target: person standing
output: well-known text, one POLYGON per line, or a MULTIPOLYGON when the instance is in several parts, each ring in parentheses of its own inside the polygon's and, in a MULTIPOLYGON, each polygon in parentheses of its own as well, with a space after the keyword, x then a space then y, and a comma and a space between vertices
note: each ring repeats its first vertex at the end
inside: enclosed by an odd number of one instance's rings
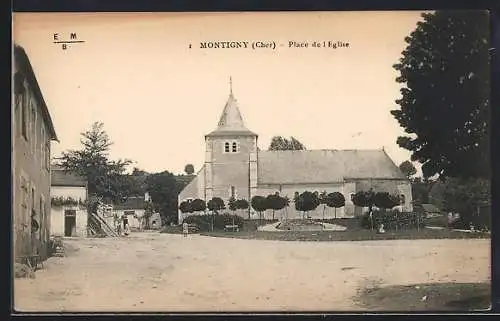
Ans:
POLYGON ((182 225, 183 233, 184 237, 187 237, 188 233, 188 229, 189 227, 187 223, 185 221, 182 225))
POLYGON ((128 232, 128 216, 124 214, 122 217, 123 223, 123 230, 125 235, 126 235, 130 234, 128 232))

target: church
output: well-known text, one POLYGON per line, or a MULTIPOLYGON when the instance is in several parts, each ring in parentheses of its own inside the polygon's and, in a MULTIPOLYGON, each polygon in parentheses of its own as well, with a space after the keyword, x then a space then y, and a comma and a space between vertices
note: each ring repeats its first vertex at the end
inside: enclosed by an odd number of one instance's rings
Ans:
MULTIPOLYGON (((358 191, 368 191, 371 187, 376 192, 387 192, 400 195, 402 202, 401 207, 402 211, 412 211, 411 185, 409 181, 383 149, 369 150, 337 150, 333 149, 307 150, 263 151, 258 148, 258 135, 247 128, 244 122, 231 86, 229 95, 216 129, 205 135, 205 159, 204 164, 193 179, 178 195, 179 204, 186 200, 201 199, 207 202, 213 197, 218 197, 224 200, 227 208, 227 201, 232 197, 249 201, 255 195, 266 196, 277 192, 282 196, 287 196, 291 201, 286 213, 288 218, 302 218, 302 213, 297 212, 293 203, 293 197, 296 192, 308 191, 321 193, 341 192, 347 201, 344 207, 337 209, 323 208, 322 204, 314 211, 310 211, 307 215, 313 218, 351 218, 361 214, 364 210, 352 204, 351 197, 358 191)), ((258 214, 250 207, 247 211, 237 210, 236 213, 246 218, 258 218, 258 214)), ((192 214, 184 214, 179 211, 179 224, 187 216, 192 214)), ((285 210, 274 212, 275 218, 281 218, 285 210)), ((271 218, 272 214, 270 210, 265 214, 265 218, 271 218)))

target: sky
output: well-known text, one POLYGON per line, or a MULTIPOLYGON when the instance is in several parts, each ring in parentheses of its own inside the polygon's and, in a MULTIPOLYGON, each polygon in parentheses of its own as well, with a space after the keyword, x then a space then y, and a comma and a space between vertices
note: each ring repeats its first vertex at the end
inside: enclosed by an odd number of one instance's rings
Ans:
POLYGON ((409 159, 411 153, 397 146, 396 139, 405 133, 389 111, 399 108, 394 101, 400 97, 400 86, 395 80, 398 74, 392 67, 399 59, 406 46, 404 40, 415 28, 422 12, 410 11, 386 12, 161 13, 13 13, 13 40, 26 49, 48 107, 60 141, 52 144, 53 156, 58 156, 62 151, 81 148, 80 133, 90 128, 93 122, 100 121, 113 142, 110 153, 111 159, 126 158, 134 161, 133 166, 152 172, 169 171, 182 174, 185 164, 192 163, 197 171, 204 162, 204 135, 215 129, 229 94, 229 77, 246 126, 258 135, 260 149, 267 149, 273 135, 294 136, 309 149, 385 149, 396 164, 409 159), (202 48, 200 42, 247 42, 250 48, 202 48), (76 33, 77 39, 86 42, 69 44, 66 50, 53 41, 56 32, 59 41, 70 40, 70 33, 76 33), (274 48, 251 48, 254 42, 271 43, 274 48), (290 42, 307 43, 308 47, 289 46, 290 42), (328 47, 328 41, 344 44, 336 48, 328 47), (313 42, 326 43, 326 47, 312 47, 313 42))

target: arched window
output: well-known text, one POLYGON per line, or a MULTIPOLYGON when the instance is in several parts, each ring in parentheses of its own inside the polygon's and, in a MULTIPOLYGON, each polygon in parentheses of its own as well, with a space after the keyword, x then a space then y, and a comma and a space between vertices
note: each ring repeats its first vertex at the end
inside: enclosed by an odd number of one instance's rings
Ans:
POLYGON ((237 144, 238 143, 234 142, 232 144, 232 152, 235 153, 237 152, 237 144))
POLYGON ((225 142, 224 148, 224 152, 229 153, 230 151, 230 146, 229 142, 225 142))
POLYGON ((405 204, 405 196, 406 195, 402 194, 400 196, 400 204, 403 205, 405 204))

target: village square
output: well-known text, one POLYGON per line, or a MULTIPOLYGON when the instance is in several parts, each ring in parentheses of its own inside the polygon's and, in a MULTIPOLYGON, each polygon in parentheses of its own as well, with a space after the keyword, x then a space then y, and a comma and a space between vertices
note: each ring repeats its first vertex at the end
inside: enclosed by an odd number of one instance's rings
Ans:
MULTIPOLYGON (((14 43, 13 70, 12 136, 13 308, 16 312, 213 312, 442 311, 488 310, 491 290, 489 123, 489 91, 478 89, 490 85, 480 63, 488 54, 488 45, 469 40, 478 36, 458 27, 445 29, 449 20, 466 24, 487 22, 480 13, 435 12, 421 15, 421 21, 406 38, 407 46, 392 68, 398 72, 392 82, 406 84, 392 100, 397 102, 385 115, 404 130, 391 138, 394 148, 410 152, 408 159, 396 161, 382 142, 380 146, 337 148, 333 137, 329 146, 309 149, 307 140, 286 134, 263 139, 255 127, 269 114, 250 122, 245 116, 251 108, 236 88, 237 79, 223 74, 219 78, 226 86, 225 99, 217 107, 217 120, 208 132, 179 124, 178 139, 185 150, 199 149, 204 158, 196 163, 185 157, 183 171, 142 169, 140 162, 113 156, 114 140, 126 139, 110 135, 108 124, 97 117, 79 134, 79 146, 54 153, 53 146, 71 138, 60 135, 57 128, 70 126, 55 122, 31 58, 24 46, 14 43), (454 68, 460 68, 457 78, 445 72, 431 73, 414 63, 431 61, 429 68, 441 69, 430 52, 416 50, 422 42, 436 47, 454 68), (464 34, 464 40, 455 51, 439 47, 433 34, 421 31, 434 28, 449 38, 464 34), (458 96, 448 85, 457 81, 465 87, 458 96), (477 55, 472 65, 460 52, 466 50, 477 55), (200 138, 198 145, 183 136, 183 130, 200 138)), ((176 152, 161 144, 150 149, 151 157, 159 158, 161 148, 168 151, 165 161, 176 152)), ((135 131, 123 128, 123 136, 135 131)))

